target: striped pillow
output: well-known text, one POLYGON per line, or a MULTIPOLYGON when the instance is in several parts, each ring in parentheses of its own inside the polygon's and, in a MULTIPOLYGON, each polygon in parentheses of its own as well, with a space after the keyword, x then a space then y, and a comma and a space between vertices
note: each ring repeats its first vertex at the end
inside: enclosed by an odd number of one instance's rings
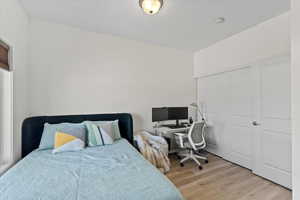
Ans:
POLYGON ((112 136, 114 140, 122 139, 121 138, 121 136, 119 128, 119 121, 117 120, 113 120, 115 121, 94 121, 92 122, 98 126, 98 127, 101 126, 101 127, 107 125, 108 123, 111 127, 112 125, 112 136))
POLYGON ((88 146, 92 147, 93 146, 102 146, 108 144, 113 144, 114 140, 115 140, 114 135, 115 135, 114 130, 113 124, 111 123, 104 123, 100 125, 94 123, 90 121, 87 121, 83 123, 86 125, 88 133, 88 146))
POLYGON ((84 123, 87 129, 88 133, 88 146, 100 146, 104 145, 103 141, 100 134, 98 127, 93 123, 89 121, 88 121, 84 122, 84 123))

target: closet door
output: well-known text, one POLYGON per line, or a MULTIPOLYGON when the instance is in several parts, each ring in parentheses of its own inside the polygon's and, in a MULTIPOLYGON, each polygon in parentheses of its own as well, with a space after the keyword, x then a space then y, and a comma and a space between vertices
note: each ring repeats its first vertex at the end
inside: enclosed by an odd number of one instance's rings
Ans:
POLYGON ((228 94, 229 92, 230 100, 226 106, 231 109, 227 113, 225 121, 226 123, 224 138, 225 150, 224 158, 230 161, 238 164, 247 168, 252 169, 253 151, 253 140, 254 130, 253 126, 249 123, 253 120, 255 116, 254 101, 255 97, 255 93, 253 88, 255 79, 254 75, 255 75, 252 67, 246 67, 229 73, 229 86, 227 89, 228 94))
POLYGON ((259 119, 252 123, 256 130, 254 146, 255 152, 254 173, 264 177, 282 185, 286 187, 291 188, 291 121, 290 117, 291 115, 290 99, 291 95, 290 90, 290 63, 289 58, 280 58, 282 59, 266 62, 259 65, 257 70, 259 79, 259 86, 258 90, 259 102, 259 119))
POLYGON ((250 67, 240 69, 209 76, 199 79, 198 86, 198 90, 199 105, 203 105, 203 109, 209 124, 211 124, 207 131, 207 135, 208 151, 216 154, 230 161, 251 169, 252 167, 253 149, 253 127, 250 122, 254 119, 253 98, 254 92, 253 85, 254 80, 253 75, 253 69, 250 67))
POLYGON ((270 180, 289 188, 291 187, 291 121, 290 117, 291 113, 290 102, 290 60, 287 56, 259 62, 250 66, 229 72, 221 73, 200 78, 198 82, 198 102, 206 116, 211 126, 207 131, 207 135, 208 151, 216 154, 230 161, 250 169, 255 173, 270 180))
POLYGON ((198 104, 203 112, 206 118, 212 126, 207 129, 206 139, 207 143, 207 150, 210 152, 222 157, 224 156, 224 137, 226 124, 225 121, 227 113, 230 111, 229 103, 230 99, 230 93, 228 92, 229 84, 230 77, 228 73, 224 73, 220 74, 214 75, 200 78, 198 81, 198 104))

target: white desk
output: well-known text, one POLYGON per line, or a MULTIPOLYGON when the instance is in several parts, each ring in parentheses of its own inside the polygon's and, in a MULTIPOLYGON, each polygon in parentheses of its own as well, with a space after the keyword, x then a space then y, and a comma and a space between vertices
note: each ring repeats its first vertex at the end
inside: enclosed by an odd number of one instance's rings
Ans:
POLYGON ((170 148, 169 153, 173 153, 178 152, 178 145, 176 143, 175 138, 173 133, 188 133, 189 129, 189 127, 183 128, 177 128, 175 129, 167 127, 162 126, 160 127, 154 127, 154 131, 156 135, 167 138, 171 139, 170 140, 170 148))
POLYGON ((188 133, 189 127, 183 128, 175 128, 177 129, 161 126, 163 127, 157 127, 159 128, 154 127, 155 134, 162 137, 171 138, 174 132, 175 133, 188 133))

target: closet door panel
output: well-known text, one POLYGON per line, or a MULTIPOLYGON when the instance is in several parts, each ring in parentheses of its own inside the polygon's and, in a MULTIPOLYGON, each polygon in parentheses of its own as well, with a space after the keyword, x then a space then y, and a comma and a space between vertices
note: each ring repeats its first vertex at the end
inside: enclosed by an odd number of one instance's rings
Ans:
POLYGON ((252 130, 251 121, 253 117, 253 107, 252 102, 253 98, 252 94, 253 73, 251 67, 245 68, 230 72, 227 72, 203 78, 198 81, 199 97, 199 105, 203 105, 203 110, 208 121, 212 126, 208 128, 207 132, 208 150, 209 151, 223 157, 228 160, 249 168, 251 168, 252 152, 252 130))
POLYGON ((226 89, 230 92, 230 104, 231 106, 230 113, 234 116, 252 117, 253 115, 252 105, 253 93, 253 74, 252 70, 249 66, 248 68, 245 68, 231 72, 230 75, 230 88, 226 89))
POLYGON ((205 107, 206 113, 223 114, 227 112, 230 108, 227 107, 231 105, 227 103, 230 101, 229 98, 228 89, 229 85, 228 83, 229 77, 226 73, 222 75, 217 75, 205 78, 201 81, 203 85, 205 100, 204 98, 205 103, 205 107))
POLYGON ((291 149, 289 148, 279 148, 282 150, 278 151, 274 151, 274 149, 278 148, 278 144, 280 144, 280 146, 287 147, 291 146, 291 141, 289 136, 285 135, 278 134, 274 134, 273 132, 268 131, 264 131, 263 135, 262 136, 262 149, 263 155, 264 165, 268 166, 268 168, 281 170, 290 173, 291 171, 291 164, 290 166, 291 160, 291 149))
POLYGON ((288 61, 281 61, 278 63, 266 63, 266 66, 261 66, 261 88, 262 118, 277 118, 285 120, 286 119, 290 119, 290 94, 291 96, 290 87, 290 74, 289 65, 290 65, 288 61))
POLYGON ((275 60, 263 63, 259 66, 260 71, 260 122, 258 128, 258 135, 255 142, 256 154, 256 166, 254 170, 255 173, 291 189, 291 140, 290 97, 290 63, 288 58, 284 59, 275 60))
POLYGON ((270 131, 281 132, 279 133, 290 135, 291 133, 291 120, 289 119, 284 119, 268 118, 264 118, 261 123, 263 126, 264 130, 269 131, 270 131))
POLYGON ((207 148, 209 152, 213 153, 222 157, 224 152, 223 147, 223 137, 222 137, 224 134, 224 126, 225 126, 223 118, 220 115, 216 114, 207 114, 207 119, 209 119, 209 123, 212 123, 213 125, 214 126, 209 126, 206 130, 207 135, 206 133, 207 148))
POLYGON ((229 104, 230 109, 227 114, 226 123, 226 131, 224 135, 224 141, 226 153, 225 152, 224 158, 243 166, 252 169, 252 157, 253 127, 251 126, 251 122, 253 118, 253 80, 254 82, 252 68, 248 67, 246 68, 240 69, 229 73, 230 77, 229 82, 230 86, 227 90, 230 96, 230 100, 229 104))
POLYGON ((206 136, 207 140, 208 150, 216 155, 223 156, 224 151, 222 150, 223 146, 223 137, 225 129, 225 119, 227 113, 230 108, 228 106, 229 97, 228 92, 228 83, 229 77, 226 73, 226 75, 216 75, 202 78, 198 80, 198 103, 202 109, 204 113, 206 118, 212 126, 208 127, 206 136))

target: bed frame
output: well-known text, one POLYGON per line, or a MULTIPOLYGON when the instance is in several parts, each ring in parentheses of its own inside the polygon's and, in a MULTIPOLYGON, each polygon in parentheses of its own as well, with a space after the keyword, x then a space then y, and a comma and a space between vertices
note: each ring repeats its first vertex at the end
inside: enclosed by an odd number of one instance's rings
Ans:
POLYGON ((31 117, 24 120, 22 126, 22 159, 27 155, 34 150, 38 148, 41 138, 43 132, 44 124, 47 123, 53 124, 66 122, 75 123, 80 123, 87 120, 92 121, 108 121, 119 120, 119 125, 121 137, 127 139, 130 144, 134 145, 133 138, 133 122, 131 114, 125 113, 117 113, 113 114, 101 114, 79 115, 72 115, 50 116, 45 116, 31 117))

